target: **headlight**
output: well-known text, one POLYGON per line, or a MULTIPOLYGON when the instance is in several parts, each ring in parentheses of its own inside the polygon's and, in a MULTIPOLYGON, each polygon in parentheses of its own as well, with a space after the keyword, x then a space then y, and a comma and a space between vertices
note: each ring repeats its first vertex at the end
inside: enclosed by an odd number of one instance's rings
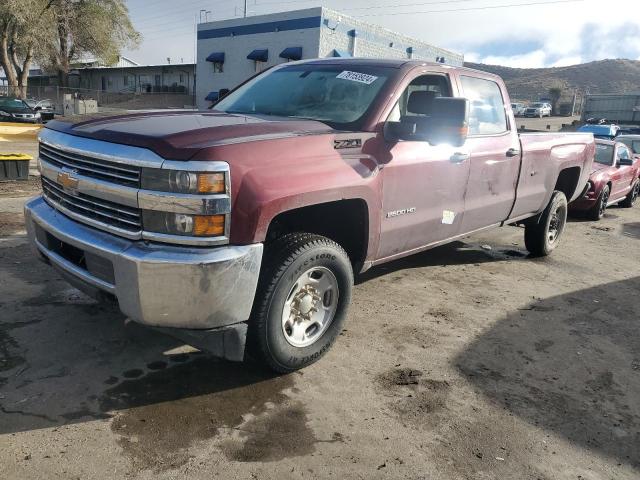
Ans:
POLYGON ((41 113, 38 111, 39 112, 35 112, 34 116, 35 118, 39 118, 41 117, 41 113))
POLYGON ((188 236, 205 237, 223 236, 225 232, 225 215, 220 214, 216 215, 196 215, 148 210, 144 210, 142 215, 143 223, 143 227, 145 231, 164 234, 188 236))
POLYGON ((226 189, 225 173, 219 172, 203 172, 199 173, 176 170, 143 168, 141 176, 141 185, 143 189, 167 192, 190 194, 216 194, 225 193, 226 189))
POLYGON ((12 116, 9 113, 4 111, 0 110, 0 115, 8 116, 12 116))

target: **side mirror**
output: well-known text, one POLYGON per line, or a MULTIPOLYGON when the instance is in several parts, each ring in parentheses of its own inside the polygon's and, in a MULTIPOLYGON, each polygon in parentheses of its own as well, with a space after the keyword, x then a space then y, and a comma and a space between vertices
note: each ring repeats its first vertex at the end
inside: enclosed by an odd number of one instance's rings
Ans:
POLYGON ((429 131, 423 133, 431 145, 448 144, 457 147, 463 146, 468 135, 469 105, 469 101, 465 98, 438 97, 434 100, 429 131))
POLYGON ((618 165, 621 166, 632 166, 634 162, 633 161, 632 159, 626 158, 619 158, 618 161, 618 165))

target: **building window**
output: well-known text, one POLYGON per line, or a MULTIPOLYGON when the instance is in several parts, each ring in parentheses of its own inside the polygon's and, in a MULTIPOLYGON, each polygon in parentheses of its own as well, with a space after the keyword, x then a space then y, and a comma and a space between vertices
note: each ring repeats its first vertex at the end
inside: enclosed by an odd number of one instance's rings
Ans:
POLYGON ((124 75, 123 78, 123 84, 124 86, 128 86, 129 84, 129 77, 126 75, 124 75))
POLYGON ((184 83, 184 76, 183 74, 179 74, 179 83, 182 83, 180 84, 184 83))
POLYGON ((155 85, 156 86, 161 86, 161 76, 159 75, 155 75, 154 79, 155 85))
POLYGON ((213 72, 216 73, 222 73, 223 71, 223 63, 218 62, 214 62, 213 65, 213 72))

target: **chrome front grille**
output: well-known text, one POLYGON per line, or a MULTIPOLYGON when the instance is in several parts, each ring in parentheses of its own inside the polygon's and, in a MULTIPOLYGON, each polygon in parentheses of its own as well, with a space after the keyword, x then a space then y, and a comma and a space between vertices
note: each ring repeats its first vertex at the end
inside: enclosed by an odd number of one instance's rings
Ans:
POLYGON ((76 171, 80 174, 89 177, 107 181, 118 184, 133 187, 139 187, 140 181, 140 167, 123 164, 79 154, 65 150, 59 149, 47 144, 40 142, 40 157, 46 161, 60 168, 65 167, 76 171))
POLYGON ((54 208, 75 214, 87 219, 93 220, 108 227, 112 227, 129 232, 133 234, 139 233, 142 229, 140 209, 126 206, 81 193, 72 194, 64 190, 62 186, 42 176, 42 184, 44 197, 54 208))

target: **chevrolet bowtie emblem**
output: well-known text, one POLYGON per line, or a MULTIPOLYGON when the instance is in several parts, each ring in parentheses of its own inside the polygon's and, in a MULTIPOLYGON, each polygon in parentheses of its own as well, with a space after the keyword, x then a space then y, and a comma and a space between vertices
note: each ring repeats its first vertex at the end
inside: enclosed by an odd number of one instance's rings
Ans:
POLYGON ((57 182, 64 187, 65 190, 70 190, 75 191, 78 186, 79 180, 72 175, 72 173, 63 171, 58 173, 57 178, 57 182))

